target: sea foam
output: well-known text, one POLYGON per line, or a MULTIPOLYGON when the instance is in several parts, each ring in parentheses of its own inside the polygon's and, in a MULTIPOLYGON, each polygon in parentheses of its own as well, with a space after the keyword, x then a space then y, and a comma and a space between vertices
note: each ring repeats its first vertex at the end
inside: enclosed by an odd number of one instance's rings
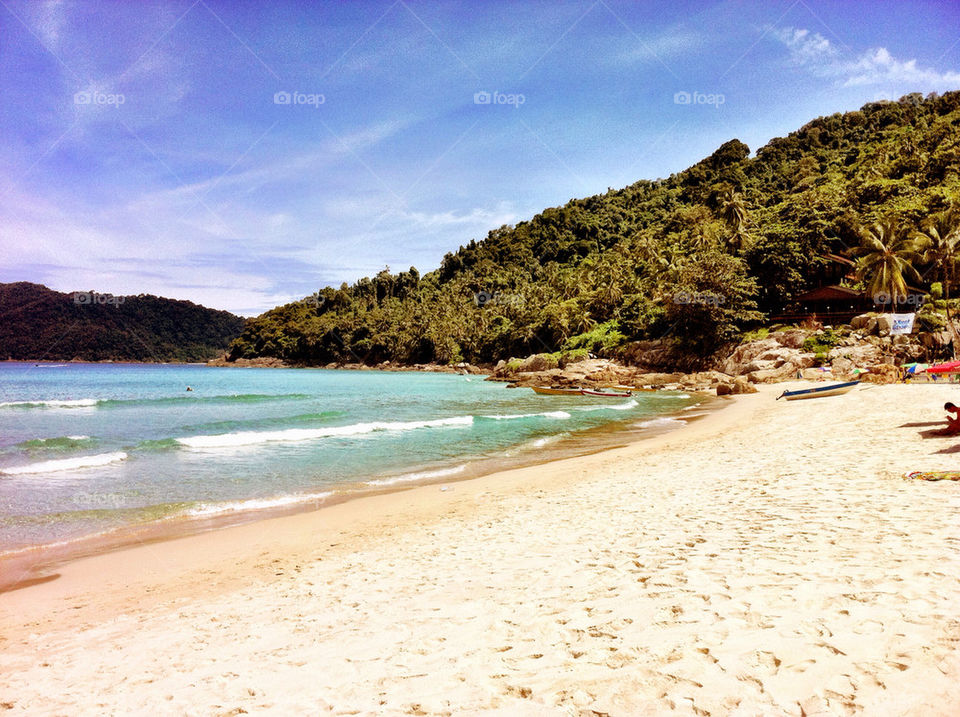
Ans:
POLYGON ((54 399, 51 400, 15 401, 11 402, 0 402, 0 408, 64 408, 91 407, 97 405, 97 399, 82 399, 64 400, 54 399))
POLYGON ((128 455, 123 452, 108 453, 39 462, 25 465, 0 469, 0 474, 11 475, 34 474, 76 470, 102 466, 126 460, 128 455))
POLYGON ((231 502, 207 504, 202 504, 187 511, 187 515, 193 517, 206 517, 237 512, 259 510, 324 500, 333 494, 333 490, 319 493, 280 496, 272 498, 256 498, 231 502))
POLYGON ((275 442, 292 442, 333 437, 350 437, 382 431, 406 431, 424 428, 434 428, 468 426, 473 423, 473 416, 459 416, 455 417, 423 421, 401 422, 374 422, 360 423, 342 426, 311 429, 290 429, 274 431, 251 431, 212 435, 202 435, 175 439, 177 443, 190 448, 219 448, 254 445, 275 442))
POLYGON ((386 486, 401 483, 440 478, 461 473, 466 469, 467 464, 463 464, 455 467, 430 471, 415 472, 404 474, 389 478, 366 481, 365 484, 372 486, 386 486))

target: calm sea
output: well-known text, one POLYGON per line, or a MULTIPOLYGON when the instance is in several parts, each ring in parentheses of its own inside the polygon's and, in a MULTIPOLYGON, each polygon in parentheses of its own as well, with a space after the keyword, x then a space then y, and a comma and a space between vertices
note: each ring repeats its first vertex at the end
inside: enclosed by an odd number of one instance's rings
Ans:
POLYGON ((493 462, 531 463, 543 459, 546 450, 584 450, 617 427, 628 432, 672 421, 664 416, 695 406, 700 399, 681 393, 646 393, 623 399, 538 396, 528 389, 509 389, 480 377, 445 374, 356 371, 215 368, 193 365, 62 364, 0 363, 0 554, 155 522, 256 514, 278 508, 317 505, 355 493, 434 481, 449 481, 477 474, 493 462))

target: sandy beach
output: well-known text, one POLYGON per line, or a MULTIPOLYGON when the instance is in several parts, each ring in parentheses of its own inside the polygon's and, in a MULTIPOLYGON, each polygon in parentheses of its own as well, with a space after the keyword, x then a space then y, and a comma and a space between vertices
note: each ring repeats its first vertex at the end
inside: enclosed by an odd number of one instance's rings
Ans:
POLYGON ((905 471, 957 467, 960 438, 923 437, 941 417, 944 401, 958 398, 954 387, 935 385, 868 386, 846 396, 789 403, 773 401, 782 385, 768 386, 678 431, 616 450, 459 482, 360 499, 321 510, 95 556, 61 566, 57 579, 0 595, 0 706, 7 714, 159 714, 664 715, 956 715, 960 698, 960 529, 960 482, 903 481, 905 471))

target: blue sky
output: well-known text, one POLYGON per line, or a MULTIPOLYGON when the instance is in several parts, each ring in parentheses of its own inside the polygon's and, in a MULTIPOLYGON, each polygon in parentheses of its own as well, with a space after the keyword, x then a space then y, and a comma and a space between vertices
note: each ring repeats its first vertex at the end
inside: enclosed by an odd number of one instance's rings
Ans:
POLYGON ((151 293, 190 300, 247 315, 380 270, 435 269, 445 253, 504 224, 525 220, 546 207, 681 170, 736 136, 754 149, 816 117, 909 93, 960 89, 960 3, 779 0, 764 2, 622 2, 615 0, 500 2, 229 2, 218 0, 91 2, 0 1, 0 281, 35 281, 65 291, 92 289, 115 294, 151 293))

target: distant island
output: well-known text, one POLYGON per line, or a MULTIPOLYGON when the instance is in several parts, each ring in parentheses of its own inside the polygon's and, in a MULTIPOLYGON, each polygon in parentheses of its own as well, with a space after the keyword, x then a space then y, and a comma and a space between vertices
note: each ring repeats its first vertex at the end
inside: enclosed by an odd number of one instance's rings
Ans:
POLYGON ((89 291, 62 293, 33 282, 0 283, 0 360, 183 362, 206 361, 221 354, 243 330, 245 319, 225 311, 214 310, 189 302, 143 294, 134 296, 117 296, 89 291))
MULTIPOLYGON (((774 139, 751 156, 748 146, 733 139, 696 165, 663 180, 647 181, 549 209, 513 227, 504 226, 446 256, 438 269, 422 276, 414 267, 394 274, 389 270, 268 311, 251 321, 230 347, 227 360, 272 358, 299 365, 400 363, 483 364, 530 354, 582 352, 631 361, 640 351, 667 364, 709 362, 756 327, 815 316, 824 323, 845 323, 862 311, 915 310, 921 296, 949 305, 960 194, 960 91, 939 96, 914 94, 813 120, 787 137, 774 139)), ((942 330, 945 318, 931 303, 917 318, 924 330, 942 330)))

